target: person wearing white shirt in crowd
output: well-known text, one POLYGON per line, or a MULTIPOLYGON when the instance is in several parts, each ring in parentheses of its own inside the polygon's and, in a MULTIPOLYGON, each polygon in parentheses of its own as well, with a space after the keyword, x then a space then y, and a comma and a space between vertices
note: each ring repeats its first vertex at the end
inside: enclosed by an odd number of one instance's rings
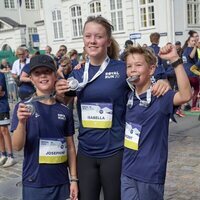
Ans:
POLYGON ((25 65, 29 63, 30 61, 30 59, 26 57, 26 53, 24 48, 22 47, 18 47, 16 51, 16 55, 18 58, 13 64, 11 73, 12 73, 13 78, 16 79, 20 76, 21 72, 21 71, 25 65))

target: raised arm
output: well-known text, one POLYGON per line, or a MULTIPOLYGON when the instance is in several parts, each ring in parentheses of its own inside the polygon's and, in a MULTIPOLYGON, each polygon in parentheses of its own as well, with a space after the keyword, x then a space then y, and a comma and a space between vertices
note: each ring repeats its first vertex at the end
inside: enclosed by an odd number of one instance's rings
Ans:
POLYGON ((174 105, 180 105, 187 102, 191 99, 192 96, 191 89, 188 77, 184 69, 182 60, 177 53, 175 46, 173 45, 168 44, 160 49, 159 55, 162 59, 169 60, 170 62, 174 68, 177 80, 178 90, 178 91, 175 95, 173 101, 174 105))

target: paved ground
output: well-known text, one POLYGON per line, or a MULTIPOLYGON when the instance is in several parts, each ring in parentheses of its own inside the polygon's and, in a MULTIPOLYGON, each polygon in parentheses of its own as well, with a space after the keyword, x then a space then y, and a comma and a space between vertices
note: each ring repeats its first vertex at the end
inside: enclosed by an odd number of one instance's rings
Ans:
MULTIPOLYGON (((198 116, 188 116, 185 118, 177 118, 178 124, 172 123, 170 125, 169 150, 169 155, 167 176, 165 194, 165 200, 200 200, 200 121, 198 121, 198 116)), ((20 182, 21 178, 21 173, 22 161, 23 157, 22 152, 18 153, 14 153, 18 161, 18 162, 15 166, 5 169, 0 166, 0 200, 21 200, 21 186, 20 182)))

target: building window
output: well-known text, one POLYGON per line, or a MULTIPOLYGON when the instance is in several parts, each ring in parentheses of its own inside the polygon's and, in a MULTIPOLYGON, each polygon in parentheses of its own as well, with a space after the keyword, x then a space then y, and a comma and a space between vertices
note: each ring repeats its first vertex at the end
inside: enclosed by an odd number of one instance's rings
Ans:
POLYGON ((4 0, 4 4, 5 8, 15 8, 15 4, 14 0, 4 0))
POLYGON ((199 26, 200 24, 200 0, 187 0, 187 18, 188 26, 199 26))
POLYGON ((37 28, 33 27, 28 27, 29 43, 31 43, 32 39, 32 34, 38 33, 37 32, 37 28))
POLYGON ((71 15, 72 23, 73 37, 78 37, 82 36, 82 18, 81 7, 79 6, 75 6, 71 7, 71 15))
POLYGON ((139 10, 140 14, 139 12, 140 20, 140 27, 143 28, 150 28, 155 26, 155 17, 154 4, 154 0, 139 0, 139 10))
POLYGON ((26 9, 35 9, 35 4, 34 0, 25 0, 25 5, 26 9))
POLYGON ((63 39, 63 31, 62 22, 61 11, 59 10, 55 10, 53 11, 52 12, 52 17, 53 27, 54 35, 54 39, 63 39))
POLYGON ((97 1, 95 1, 89 4, 90 10, 90 14, 95 15, 96 16, 101 15, 101 2, 97 1))
POLYGON ((122 5, 122 0, 110 0, 110 4, 111 16, 111 22, 114 28, 114 31, 120 31, 124 30, 123 16, 122 5))

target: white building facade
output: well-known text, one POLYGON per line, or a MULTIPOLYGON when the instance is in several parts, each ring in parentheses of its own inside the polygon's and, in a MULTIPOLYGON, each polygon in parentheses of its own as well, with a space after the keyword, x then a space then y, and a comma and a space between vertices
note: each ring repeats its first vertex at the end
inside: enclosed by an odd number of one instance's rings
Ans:
MULTIPOLYGON (((153 32, 158 32, 161 34, 160 45, 161 46, 169 42, 173 43, 178 40, 184 43, 188 36, 188 31, 192 29, 193 30, 200 31, 200 0, 124 0, 60 0, 56 1, 52 0, 44 0, 43 4, 44 6, 44 24, 46 32, 47 44, 51 46, 54 50, 58 50, 60 44, 65 44, 69 50, 74 48, 81 52, 83 47, 82 36, 82 28, 88 16, 92 15, 94 16, 101 15, 109 20, 114 27, 113 35, 118 42, 122 49, 126 40, 131 38, 135 43, 150 45, 149 35, 153 32)), ((46 45, 42 44, 40 45, 43 47, 46 45)), ((45 35, 44 31, 42 34, 45 35)))
MULTIPOLYGON (((189 30, 194 30, 200 33, 200 0, 55 0, 21 0, 24 2, 28 2, 34 4, 35 6, 34 14, 28 16, 26 20, 18 24, 29 24, 28 20, 35 20, 34 23, 33 27, 37 27, 37 32, 39 35, 39 45, 40 49, 44 49, 46 45, 50 45, 55 54, 61 44, 66 45, 70 51, 70 49, 76 49, 80 54, 83 50, 82 29, 88 16, 95 16, 100 15, 108 19, 114 27, 113 35, 122 49, 126 40, 131 38, 135 43, 150 45, 149 35, 154 32, 158 32, 161 34, 160 47, 169 42, 173 43, 178 40, 183 43, 187 39, 189 30), (35 19, 36 15, 39 18, 35 19)), ((24 9, 21 9, 20 13, 24 13, 24 9)), ((16 0, 3 0, 6 1, 18 1, 16 0)), ((20 18, 22 19, 26 18, 25 16, 20 18)))
POLYGON ((8 48, 8 46, 13 50, 15 50, 18 46, 23 45, 28 47, 28 46, 32 45, 32 36, 33 34, 37 34, 37 28, 34 22, 40 20, 43 15, 43 10, 41 7, 41 2, 43 1, 37 0, 1 0, 0 3, 0 50, 4 50, 7 45, 8 48))

